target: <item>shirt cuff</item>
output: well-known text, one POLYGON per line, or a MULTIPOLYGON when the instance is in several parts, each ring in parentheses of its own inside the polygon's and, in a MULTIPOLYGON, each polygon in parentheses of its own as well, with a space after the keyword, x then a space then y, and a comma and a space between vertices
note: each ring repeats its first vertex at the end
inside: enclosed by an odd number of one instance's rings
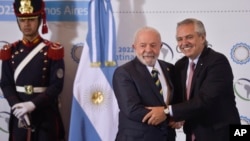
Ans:
POLYGON ((170 104, 168 107, 169 108, 170 116, 173 116, 172 107, 170 104))

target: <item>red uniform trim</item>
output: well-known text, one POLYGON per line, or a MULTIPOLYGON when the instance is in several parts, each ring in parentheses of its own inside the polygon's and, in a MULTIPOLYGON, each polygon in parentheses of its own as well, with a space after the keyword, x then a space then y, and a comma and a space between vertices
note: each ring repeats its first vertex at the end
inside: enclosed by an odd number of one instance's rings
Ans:
POLYGON ((64 48, 58 43, 51 43, 49 44, 48 53, 48 57, 53 60, 58 60, 63 59, 64 55, 64 48))

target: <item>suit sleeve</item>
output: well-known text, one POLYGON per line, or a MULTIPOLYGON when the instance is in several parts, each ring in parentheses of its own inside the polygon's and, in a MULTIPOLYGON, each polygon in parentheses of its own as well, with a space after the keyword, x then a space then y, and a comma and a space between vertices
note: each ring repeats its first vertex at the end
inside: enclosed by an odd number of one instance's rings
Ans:
POLYGON ((113 78, 113 87, 115 95, 117 99, 121 114, 123 114, 131 119, 131 120, 141 122, 143 118, 149 111, 150 110, 145 109, 143 104, 139 95, 138 96, 139 91, 137 88, 137 84, 134 83, 133 79, 129 73, 124 68, 120 67, 115 71, 113 78))

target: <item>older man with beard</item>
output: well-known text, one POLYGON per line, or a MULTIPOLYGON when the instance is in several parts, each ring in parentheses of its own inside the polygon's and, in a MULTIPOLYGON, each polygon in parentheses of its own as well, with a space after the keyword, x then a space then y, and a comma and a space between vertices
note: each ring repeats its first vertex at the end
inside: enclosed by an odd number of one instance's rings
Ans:
POLYGON ((119 129, 117 134, 116 141, 153 141, 151 140, 160 141, 175 141, 175 130, 168 126, 167 113, 169 112, 165 109, 167 104, 173 104, 172 96, 174 92, 173 82, 174 78, 174 66, 171 64, 158 59, 162 45, 160 33, 155 29, 151 27, 142 27, 136 32, 133 46, 136 56, 133 60, 117 68, 113 77, 113 86, 115 95, 117 99, 120 110, 119 115, 119 129), (153 73, 157 71, 157 73, 153 73))

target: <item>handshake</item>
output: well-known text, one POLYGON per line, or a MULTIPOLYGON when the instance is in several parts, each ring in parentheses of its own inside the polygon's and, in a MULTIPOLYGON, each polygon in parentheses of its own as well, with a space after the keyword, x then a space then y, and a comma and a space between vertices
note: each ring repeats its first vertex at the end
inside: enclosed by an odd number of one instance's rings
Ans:
POLYGON ((144 117, 142 120, 143 123, 146 123, 150 125, 157 125, 164 121, 168 118, 170 118, 169 122, 169 126, 176 129, 180 129, 183 126, 184 122, 185 121, 179 121, 177 122, 172 120, 169 113, 169 109, 162 106, 158 106, 160 107, 144 107, 149 110, 150 110, 144 117))

